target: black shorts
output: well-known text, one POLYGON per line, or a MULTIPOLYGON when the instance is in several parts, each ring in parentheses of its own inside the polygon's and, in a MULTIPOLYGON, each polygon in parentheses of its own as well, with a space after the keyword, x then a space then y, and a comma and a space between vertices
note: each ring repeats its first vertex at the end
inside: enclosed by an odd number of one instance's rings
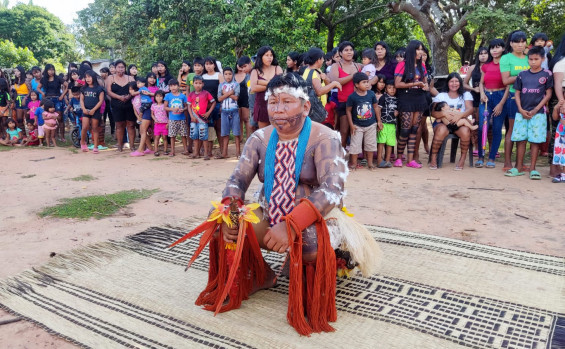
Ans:
POLYGON ((428 101, 426 97, 427 92, 421 89, 413 88, 407 89, 397 89, 397 104, 399 112, 423 112, 427 109, 429 109, 428 101))
POLYGON ((336 109, 338 117, 340 117, 346 115, 346 102, 338 102, 337 105, 336 109))
POLYGON ((125 104, 121 103, 121 105, 113 104, 112 107, 112 112, 114 120, 114 122, 123 122, 128 121, 135 122, 137 119, 134 112, 133 107, 131 103, 125 104))
POLYGON ((95 115, 87 115, 83 113, 83 117, 84 117, 95 120, 101 121, 101 114, 99 110, 98 110, 93 114, 95 115))

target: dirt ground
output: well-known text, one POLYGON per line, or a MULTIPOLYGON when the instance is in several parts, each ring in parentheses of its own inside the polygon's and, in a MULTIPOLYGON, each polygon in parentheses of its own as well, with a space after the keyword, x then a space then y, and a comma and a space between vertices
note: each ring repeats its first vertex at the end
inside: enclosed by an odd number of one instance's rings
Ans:
MULTIPOLYGON (((52 252, 61 253, 85 245, 137 233, 151 226, 178 225, 186 218, 192 216, 205 217, 210 201, 219 199, 225 182, 238 161, 233 157, 226 160, 191 160, 179 155, 173 158, 148 156, 137 158, 111 150, 97 154, 77 152, 69 148, 35 149, 0 151, 0 194, 3 203, 0 215, 0 247, 1 257, 0 280, 47 262, 52 252), (59 199, 143 188, 160 190, 151 197, 134 204, 111 217, 99 220, 80 221, 69 219, 41 218, 37 215, 44 207, 56 204, 59 199), (95 176, 95 180, 86 182, 68 180, 86 173, 95 176)), ((553 204, 563 200, 565 186, 550 183, 548 167, 541 167, 542 181, 532 181, 526 176, 511 178, 504 177, 500 162, 495 169, 466 168, 456 173, 446 157, 444 168, 434 171, 428 169, 394 168, 375 171, 361 170, 351 173, 347 181, 346 205, 359 222, 459 239, 508 248, 565 257, 565 220, 553 204)), ((74 346, 29 323, 21 321, 0 326, 0 348, 70 348, 74 346)), ((14 317, 0 311, 0 322, 14 317)), ((258 185, 256 180, 250 189, 254 192, 258 185)), ((428 161, 425 154, 421 160, 428 161)))

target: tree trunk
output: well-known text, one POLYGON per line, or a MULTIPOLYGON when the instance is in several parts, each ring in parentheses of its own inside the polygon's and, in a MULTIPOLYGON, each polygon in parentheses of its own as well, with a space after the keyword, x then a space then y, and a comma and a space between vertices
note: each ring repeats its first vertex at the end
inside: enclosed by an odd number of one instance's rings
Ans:
POLYGON ((331 52, 331 51, 334 47, 334 43, 336 32, 336 27, 328 27, 328 31, 326 47, 326 52, 331 52))
POLYGON ((433 59, 432 63, 435 69, 435 75, 445 75, 449 74, 448 59, 448 51, 449 43, 452 39, 446 39, 441 35, 437 35, 434 31, 429 33, 424 33, 430 46, 430 52, 433 59))

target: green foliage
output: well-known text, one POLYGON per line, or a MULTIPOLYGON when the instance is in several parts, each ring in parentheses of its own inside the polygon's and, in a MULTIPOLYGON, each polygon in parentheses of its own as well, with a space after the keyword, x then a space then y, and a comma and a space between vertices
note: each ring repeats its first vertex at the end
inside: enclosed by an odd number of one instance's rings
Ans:
POLYGON ((39 62, 43 63, 48 59, 54 59, 62 63, 76 59, 78 55, 75 49, 76 45, 73 35, 69 32, 59 18, 50 13, 44 8, 38 6, 19 4, 10 9, 4 8, 0 8, 0 39, 11 40, 17 47, 26 47, 30 49, 39 62))
POLYGON ((70 180, 75 181, 91 181, 96 179, 98 179, 93 176, 88 174, 86 175, 81 175, 76 177, 70 178, 70 180))
POLYGON ((527 22, 530 29, 530 34, 534 34, 536 32, 544 32, 554 41, 556 45, 565 33, 565 0, 530 0, 528 1, 522 0, 522 4, 528 16, 527 22))
POLYGON ((54 206, 45 208, 39 215, 40 217, 51 216, 61 218, 69 218, 88 219, 92 217, 100 219, 113 214, 126 206, 139 200, 148 198, 158 190, 148 190, 133 190, 123 191, 112 194, 81 197, 63 199, 61 204, 54 206))
POLYGON ((25 69, 29 69, 33 66, 38 64, 38 62, 35 58, 32 52, 27 48, 16 47, 13 42, 6 40, 0 42, 0 67, 14 67, 18 65, 22 65, 25 69))

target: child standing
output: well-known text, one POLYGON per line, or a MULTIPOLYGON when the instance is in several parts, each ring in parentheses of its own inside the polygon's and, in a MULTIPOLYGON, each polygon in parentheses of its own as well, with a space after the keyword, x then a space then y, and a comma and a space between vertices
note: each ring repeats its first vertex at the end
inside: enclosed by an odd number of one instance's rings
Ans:
POLYGON ((396 88, 392 79, 386 83, 386 90, 382 97, 378 100, 378 108, 376 109, 376 113, 382 121, 383 127, 378 133, 378 149, 377 156, 379 164, 379 168, 392 168, 391 155, 393 149, 396 145, 396 125, 398 113, 397 107, 396 88), (386 147, 385 156, 383 161, 383 152, 385 145, 386 147))
POLYGON ((165 110, 169 112, 169 120, 168 131, 171 142, 171 151, 170 156, 175 156, 175 146, 176 136, 181 136, 184 150, 184 152, 187 152, 187 142, 188 130, 184 112, 186 110, 187 100, 187 96, 179 92, 179 82, 175 79, 170 79, 168 85, 171 92, 167 93, 164 100, 165 110))
POLYGON ((386 78, 385 76, 381 74, 377 74, 376 77, 377 77, 377 81, 374 86, 373 90, 375 93, 378 101, 382 97, 385 92, 386 84, 386 78))
POLYGON ((190 106, 189 111, 191 119, 190 128, 190 136, 194 143, 194 151, 190 158, 198 158, 200 155, 200 149, 202 144, 204 144, 204 160, 210 160, 211 154, 211 144, 208 140, 208 120, 210 115, 214 109, 216 102, 212 95, 207 91, 203 90, 203 80, 200 75, 196 75, 193 79, 193 85, 196 91, 189 93, 188 102, 190 106))
POLYGON ((240 94, 240 85, 233 79, 233 71, 231 67, 226 67, 223 72, 224 79, 225 81, 219 85, 218 94, 218 101, 222 103, 221 116, 221 140, 223 143, 221 158, 228 158, 228 147, 230 131, 233 133, 235 140, 237 159, 241 156, 240 145, 240 121, 237 102, 240 94))
POLYGON ((44 126, 45 135, 47 146, 53 147, 57 146, 55 138, 56 134, 57 126, 57 121, 59 114, 56 109, 55 105, 51 99, 46 98, 44 102, 44 110, 42 116, 44 123, 43 128, 44 126))
POLYGON ((95 155, 99 152, 98 148, 99 138, 99 125, 102 115, 100 109, 104 101, 104 90, 98 83, 97 77, 95 71, 90 70, 85 73, 85 86, 81 88, 80 102, 83 113, 81 136, 81 148, 83 152, 88 152, 87 139, 87 133, 91 128, 94 146, 92 150, 95 155))
POLYGON ((543 47, 533 46, 528 53, 528 61, 530 68, 519 73, 514 84, 516 102, 518 110, 516 114, 511 140, 518 143, 517 148, 516 164, 515 168, 508 170, 505 175, 510 177, 524 175, 522 171, 524 157, 526 150, 526 142, 530 142, 531 157, 530 174, 530 179, 537 180, 541 179, 540 173, 535 168, 539 150, 539 145, 546 140, 547 119, 543 108, 552 96, 553 78, 551 71, 542 69, 541 65, 545 56, 545 52, 543 47))
POLYGON ((357 158, 359 153, 364 149, 367 155, 367 164, 370 171, 374 170, 373 161, 373 152, 377 151, 376 134, 377 127, 380 131, 383 127, 380 116, 375 114, 375 111, 378 107, 375 93, 370 90, 371 86, 368 78, 365 73, 358 72, 353 75, 353 83, 355 87, 355 91, 348 97, 346 104, 346 113, 350 128, 351 141, 350 148, 350 169, 353 170, 357 169, 357 158))
POLYGON ((151 112, 152 118, 155 123, 154 128, 155 143, 154 148, 154 156, 160 156, 159 150, 159 141, 162 136, 164 147, 164 154, 169 155, 167 148, 168 124, 169 120, 166 112, 164 102, 165 94, 162 90, 157 90, 154 95, 155 103, 151 107, 151 112))
POLYGON ((29 118, 33 121, 35 122, 36 118, 35 117, 35 113, 36 109, 40 106, 39 94, 35 91, 32 90, 29 95, 30 99, 30 100, 27 105, 27 106, 29 110, 29 118))
POLYGON ((72 120, 71 120, 73 124, 80 121, 83 115, 80 100, 81 90, 80 92, 81 87, 79 86, 73 86, 71 89, 71 96, 72 96, 67 107, 66 112, 72 111, 72 120))
MULTIPOLYGON (((147 154, 153 154, 151 147, 151 141, 148 135, 148 131, 151 125, 152 120, 151 111, 152 102, 153 102, 152 98, 154 94, 147 85, 147 79, 140 77, 136 80, 139 95, 135 97, 140 97, 139 104, 140 104, 139 113, 141 116, 141 123, 139 128, 140 134, 140 141, 138 149, 130 154, 130 156, 143 156, 147 154)), ((152 87, 156 89, 156 86, 152 87)))
MULTIPOLYGON (((42 106, 44 102, 40 101, 40 106, 36 108, 34 113, 35 115, 35 122, 37 126, 38 131, 39 145, 41 148, 43 145, 43 141, 45 137, 44 124, 43 114, 44 110, 42 106)), ((40 93, 39 96, 41 96, 40 93)))

